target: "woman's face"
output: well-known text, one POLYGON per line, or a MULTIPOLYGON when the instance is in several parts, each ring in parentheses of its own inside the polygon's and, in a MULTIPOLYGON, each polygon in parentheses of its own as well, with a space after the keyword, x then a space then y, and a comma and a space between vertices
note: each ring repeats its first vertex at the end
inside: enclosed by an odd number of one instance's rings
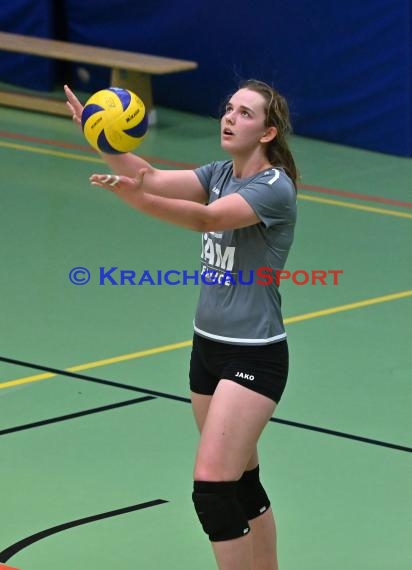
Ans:
POLYGON ((261 94, 243 87, 235 93, 230 99, 226 106, 225 113, 221 120, 221 146, 231 154, 236 155, 241 154, 243 155, 254 152, 259 145, 267 140, 260 141, 264 137, 268 130, 265 125, 266 121, 265 100, 261 94))

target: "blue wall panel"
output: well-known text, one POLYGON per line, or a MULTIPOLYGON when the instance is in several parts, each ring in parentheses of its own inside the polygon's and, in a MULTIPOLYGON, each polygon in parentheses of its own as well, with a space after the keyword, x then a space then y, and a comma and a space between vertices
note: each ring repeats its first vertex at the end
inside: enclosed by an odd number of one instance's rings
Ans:
MULTIPOLYGON (((256 77, 272 83, 288 98, 295 130, 297 134, 388 153, 412 156, 412 0, 317 0, 291 0, 284 2, 277 0, 243 0, 237 4, 213 0, 152 0, 148 2, 133 0, 64 0, 15 0, 12 7, 0 7, 0 29, 47 37, 53 30, 51 13, 54 5, 60 19, 55 28, 62 38, 82 43, 195 60, 200 64, 196 71, 159 77, 154 79, 155 100, 159 104, 197 113, 216 116, 226 95, 235 89, 241 78, 256 77)), ((52 62, 35 58, 36 66, 22 56, 10 56, 0 52, 0 80, 48 89, 53 78, 52 62)), ((74 86, 92 91, 108 85, 110 75, 107 69, 75 65, 74 86)))
MULTIPOLYGON (((53 19, 52 0, 7 0, 0 3, 0 30, 4 32, 10 32, 42 37, 53 37, 53 19)), ((49 59, 8 52, 0 52, 0 81, 28 88, 47 91, 53 88, 55 77, 55 63, 49 59)))
MULTIPOLYGON (((235 88, 240 78, 257 77, 275 84, 289 99, 296 133, 335 142, 401 155, 412 155, 411 127, 411 55, 410 0, 346 0, 342 2, 295 0, 286 3, 275 0, 245 1, 237 4, 211 0, 205 2, 156 0, 147 4, 128 0, 107 0, 103 8, 99 0, 67 0, 67 15, 69 23, 69 37, 76 41, 162 55, 196 60, 200 63, 198 71, 156 78, 154 85, 157 103, 198 113, 215 115, 226 94, 235 88)), ((109 74, 100 74, 92 70, 92 80, 90 85, 93 89, 107 84, 109 74)))

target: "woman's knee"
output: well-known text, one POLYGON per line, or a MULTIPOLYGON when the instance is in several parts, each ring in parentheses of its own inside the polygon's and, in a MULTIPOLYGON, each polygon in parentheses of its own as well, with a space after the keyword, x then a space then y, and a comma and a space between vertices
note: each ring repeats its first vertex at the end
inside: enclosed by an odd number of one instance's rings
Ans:
POLYGON ((193 477, 195 481, 235 481, 240 478, 241 474, 232 469, 219 465, 213 464, 212 462, 202 461, 196 463, 194 470, 193 477))
POLYGON ((244 536, 250 532, 250 528, 244 511, 237 497, 237 481, 194 481, 194 484, 192 497, 195 509, 204 531, 209 537, 210 541, 217 542, 235 539, 244 536))

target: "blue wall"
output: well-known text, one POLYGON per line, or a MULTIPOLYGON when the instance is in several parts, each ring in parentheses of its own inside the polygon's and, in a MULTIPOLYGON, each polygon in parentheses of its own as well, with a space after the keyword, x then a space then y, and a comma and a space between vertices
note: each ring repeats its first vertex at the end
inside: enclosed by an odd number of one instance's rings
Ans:
MULTIPOLYGON (((215 0, 201 1, 187 0, 139 2, 135 0, 66 0, 65 5, 55 0, 59 18, 65 21, 67 39, 78 42, 195 60, 200 63, 197 71, 154 78, 155 99, 158 104, 208 115, 216 115, 225 95, 235 89, 240 79, 254 76, 274 84, 289 100, 295 132, 302 135, 398 155, 412 156, 412 31, 411 0, 347 0, 343 2, 294 0, 283 2, 276 0, 244 0, 236 5, 215 0)), ((75 80, 77 86, 93 91, 108 84, 110 74, 104 69, 88 68, 91 78, 88 84, 75 80)), ((37 1, 31 8, 37 12, 41 3, 37 1)), ((4 30, 2 12, 0 7, 0 27, 4 30)), ((0 79, 5 77, 1 60, 0 79)))
MULTIPOLYGON (((0 30, 4 32, 11 32, 42 37, 53 37, 53 21, 52 0, 7 0, 0 5, 0 30)), ((0 51, 0 80, 23 87, 46 91, 52 89, 55 81, 55 63, 49 59, 4 52, 0 51)))

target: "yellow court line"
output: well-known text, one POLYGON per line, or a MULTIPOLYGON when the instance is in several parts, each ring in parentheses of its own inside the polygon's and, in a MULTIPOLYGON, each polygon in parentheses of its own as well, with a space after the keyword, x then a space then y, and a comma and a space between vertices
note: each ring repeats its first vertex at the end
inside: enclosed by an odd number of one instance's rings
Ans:
MULTIPOLYGON (((305 194, 301 189, 298 195, 298 199, 310 201, 334 206, 350 208, 362 211, 405 218, 412 219, 412 214, 395 210, 360 205, 342 201, 317 197, 305 194)), ((77 154, 62 152, 49 149, 45 149, 38 147, 34 147, 12 143, 0 141, 0 147, 15 149, 29 152, 66 158, 95 163, 103 163, 103 160, 97 157, 88 157, 77 154)))
MULTIPOLYGON (((412 290, 408 290, 401 292, 387 295, 364 300, 327 309, 307 313, 293 317, 289 317, 284 320, 285 324, 290 324, 337 313, 361 308, 372 305, 396 300, 408 297, 412 297, 412 290)), ((192 340, 188 340, 137 352, 79 365, 64 370, 70 372, 76 372, 90 369, 144 357, 191 346, 192 340)), ((53 373, 45 373, 0 383, 0 389, 33 382, 51 378, 57 375, 53 373)))
POLYGON ((45 149, 38 147, 33 147, 12 143, 7 143, 0 141, 0 147, 10 148, 40 154, 55 156, 63 158, 67 158, 79 160, 89 162, 99 163, 103 163, 103 160, 96 157, 91 157, 75 154, 57 151, 49 149, 45 149))
POLYGON ((300 315, 284 319, 285 324, 290 324, 337 313, 361 308, 372 305, 396 300, 408 297, 412 297, 412 290, 409 290, 401 292, 387 295, 364 300, 339 306, 300 315))
POLYGON ((412 219, 412 214, 396 210, 392 210, 368 206, 330 199, 323 198, 311 196, 304 194, 300 191, 298 195, 298 199, 301 199, 314 202, 342 207, 350 208, 358 210, 381 214, 388 215, 410 219, 412 219))
MULTIPOLYGON (((190 340, 157 347, 119 356, 100 360, 75 366, 65 369, 65 371, 72 372, 77 372, 81 371, 130 360, 174 350, 190 346, 193 342, 190 340)), ((53 373, 44 373, 26 377, 2 383, 0 383, 0 389, 37 381, 54 377, 57 375, 53 373)))

